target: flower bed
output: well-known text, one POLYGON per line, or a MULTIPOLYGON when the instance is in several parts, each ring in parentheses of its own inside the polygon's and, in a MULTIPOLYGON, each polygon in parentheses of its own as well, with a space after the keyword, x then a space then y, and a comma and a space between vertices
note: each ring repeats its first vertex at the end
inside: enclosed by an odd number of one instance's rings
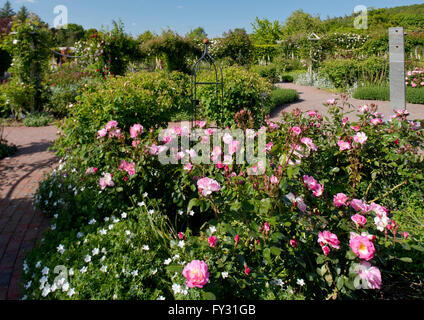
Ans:
MULTIPOLYGON (((183 126, 170 129, 161 135, 158 130, 144 130, 143 123, 131 126, 129 130, 121 130, 119 121, 106 122, 85 144, 68 149, 60 167, 43 181, 36 196, 36 207, 53 216, 52 227, 25 261, 23 275, 26 298, 37 299, 349 299, 378 298, 380 290, 393 280, 407 274, 416 280, 424 262, 423 249, 391 216, 391 211, 400 208, 409 196, 421 197, 419 190, 424 184, 422 155, 418 152, 423 146, 423 131, 420 123, 406 120, 407 112, 399 111, 388 121, 383 121, 375 106, 360 106, 360 121, 351 122, 335 99, 327 102, 331 118, 324 118, 315 111, 283 113, 281 123, 268 122, 256 132, 244 110, 235 116, 237 125, 225 132, 210 148, 218 129, 207 129, 206 122, 198 122, 196 141, 186 141, 193 133, 183 126), (265 157, 240 159, 250 151, 265 157)), ((67 137, 62 136, 57 146, 65 146, 67 137)))

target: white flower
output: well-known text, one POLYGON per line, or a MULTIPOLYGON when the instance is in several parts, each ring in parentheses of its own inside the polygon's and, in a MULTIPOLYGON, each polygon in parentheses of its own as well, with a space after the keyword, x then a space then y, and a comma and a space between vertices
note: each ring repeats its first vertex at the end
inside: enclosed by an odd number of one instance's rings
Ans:
POLYGON ((49 284, 47 284, 44 288, 42 292, 42 296, 45 297, 51 292, 51 288, 49 284))
POLYGON ((181 293, 182 291, 181 285, 177 284, 173 284, 172 286, 172 290, 173 290, 175 294, 181 293))
POLYGON ((172 261, 172 260, 170 257, 168 260, 167 258, 164 262, 165 265, 169 265, 172 261))
POLYGON ((114 226, 113 224, 110 224, 108 227, 109 230, 112 230, 114 226))
POLYGON ((161 296, 160 296, 156 299, 159 300, 165 300, 165 297, 161 296))
POLYGON ((144 194, 143 192, 143 196, 145 199, 148 195, 148 193, 146 191, 144 194))
POLYGON ((82 273, 86 273, 88 268, 89 267, 85 266, 84 267, 80 269, 81 274, 82 273))
POLYGON ((77 234, 77 238, 81 238, 83 235, 83 233, 82 232, 78 232, 77 234))
POLYGON ((109 217, 105 217, 104 220, 106 222, 107 222, 111 219, 109 217))
POLYGON ((134 276, 138 276, 138 270, 135 270, 131 272, 131 275, 134 276))
POLYGON ((74 271, 73 268, 70 268, 68 273, 71 277, 72 276, 74 275, 74 271))
POLYGON ((147 251, 151 250, 150 249, 148 245, 144 245, 142 248, 143 250, 147 251))
POLYGON ((13 42, 14 46, 15 45, 20 41, 18 39, 14 39, 13 42))
POLYGON ((120 220, 119 219, 114 217, 113 219, 113 223, 118 223, 120 220))
POLYGON ((151 215, 154 213, 154 210, 152 209, 147 212, 151 215))
POLYGON ((42 274, 45 275, 47 275, 49 272, 49 268, 48 267, 44 267, 42 270, 42 274))
POLYGON ((138 204, 139 207, 145 206, 145 205, 144 201, 140 202, 138 204))
POLYGON ((180 209, 178 212, 179 215, 182 215, 183 213, 182 209, 181 211, 180 209))
POLYGON ((305 284, 305 283, 303 279, 297 279, 297 284, 301 286, 304 286, 305 284))
POLYGON ((67 292, 69 289, 69 283, 67 282, 63 284, 62 288, 62 292, 67 292))
POLYGON ((108 232, 104 229, 102 229, 98 232, 102 235, 104 235, 108 232))
POLYGON ((54 214, 54 218, 58 219, 56 218, 58 218, 58 214, 54 214))
POLYGON ((107 272, 107 265, 106 267, 105 265, 101 267, 100 270, 101 271, 105 273, 107 272))
POLYGON ((92 251, 93 256, 97 255, 97 253, 98 255, 100 251, 99 248, 94 248, 92 251))
POLYGON ((90 255, 86 255, 85 259, 83 260, 87 263, 89 263, 91 260, 91 256, 90 255))
POLYGON ((229 274, 227 273, 229 272, 222 272, 221 274, 223 279, 227 278, 229 274))
POLYGON ((57 251, 62 254, 65 252, 65 249, 63 245, 61 244, 57 247, 57 251))
POLYGON ((48 281, 48 277, 44 276, 39 279, 41 280, 39 280, 42 285, 43 285, 48 281))
POLYGON ((96 220, 95 219, 91 219, 88 223, 90 225, 97 223, 96 222, 96 220))
POLYGON ((36 268, 40 268, 41 266, 41 261, 37 261, 37 262, 35 266, 36 268))
POLYGON ((25 286, 26 290, 27 289, 31 286, 32 282, 33 281, 29 281, 25 286))
POLYGON ((123 219, 127 218, 127 214, 128 213, 124 212, 121 214, 121 218, 123 219))
POLYGON ((211 226, 209 229, 211 234, 215 233, 216 231, 216 227, 215 226, 211 226))
POLYGON ((154 276, 157 272, 158 271, 157 268, 151 271, 152 276, 153 274, 154 276))
POLYGON ((70 297, 71 297, 75 294, 75 290, 76 289, 72 288, 68 291, 67 295, 70 297))
POLYGON ((52 230, 55 230, 56 228, 56 224, 53 224, 51 227, 52 230))

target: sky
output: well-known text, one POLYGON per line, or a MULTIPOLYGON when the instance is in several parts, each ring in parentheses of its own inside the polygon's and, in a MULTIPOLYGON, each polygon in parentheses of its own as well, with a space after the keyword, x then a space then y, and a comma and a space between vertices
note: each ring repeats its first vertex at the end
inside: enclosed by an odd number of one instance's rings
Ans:
MULTIPOLYGON (((94 28, 98 29, 110 27, 113 20, 121 19, 125 26, 125 31, 133 35, 137 35, 149 30, 159 33, 164 29, 170 28, 183 36, 191 30, 200 26, 204 28, 210 38, 220 36, 229 29, 244 28, 250 33, 252 29, 251 23, 255 21, 255 17, 266 18, 272 21, 277 20, 283 23, 294 10, 301 9, 313 15, 319 15, 321 18, 350 15, 356 6, 361 5, 368 7, 380 8, 423 3, 420 1, 396 0, 340 0, 336 1, 322 0, 218 0, 207 1, 202 0, 53 0, 9 0, 16 11, 23 5, 40 16, 47 23, 52 26, 59 13, 54 13, 55 6, 60 5, 66 6, 68 13, 68 23, 74 23, 82 25, 85 29, 94 28)), ((0 0, 1 8, 7 0, 0 0)))

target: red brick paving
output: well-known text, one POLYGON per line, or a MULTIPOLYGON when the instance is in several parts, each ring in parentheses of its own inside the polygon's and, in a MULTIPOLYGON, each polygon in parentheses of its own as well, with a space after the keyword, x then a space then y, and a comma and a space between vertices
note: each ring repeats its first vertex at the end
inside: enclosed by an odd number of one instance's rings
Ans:
POLYGON ((6 127, 2 137, 18 147, 18 152, 11 157, 0 160, 0 300, 8 299, 13 300, 19 299, 21 295, 20 280, 25 253, 33 248, 35 241, 40 238, 42 233, 49 224, 49 219, 40 212, 34 210, 32 205, 33 195, 36 191, 39 183, 45 173, 51 170, 57 161, 53 153, 46 150, 56 137, 56 127, 51 126, 39 128, 17 127, 6 127))

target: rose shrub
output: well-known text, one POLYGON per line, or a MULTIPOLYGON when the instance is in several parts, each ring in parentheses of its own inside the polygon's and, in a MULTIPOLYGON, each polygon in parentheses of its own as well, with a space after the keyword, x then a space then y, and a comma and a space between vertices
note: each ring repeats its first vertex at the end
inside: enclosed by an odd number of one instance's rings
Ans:
MULTIPOLYGON (((245 149, 244 142, 229 133, 223 137, 223 143, 207 153, 198 152, 192 142, 187 149, 172 148, 175 141, 190 134, 187 128, 170 128, 160 140, 158 130, 148 130, 150 121, 130 124, 134 117, 101 120, 89 139, 65 153, 61 165, 40 184, 35 203, 37 207, 53 217, 52 226, 38 246, 28 255, 24 265, 23 282, 26 298, 67 299, 216 299, 350 299, 377 298, 388 284, 407 276, 409 281, 423 279, 419 266, 424 259, 422 245, 407 236, 390 212, 402 207, 402 202, 413 195, 422 200, 423 176, 423 130, 419 122, 407 121, 407 111, 398 111, 387 121, 374 121, 382 117, 373 106, 360 106, 359 120, 351 122, 337 100, 327 102, 329 117, 323 117, 315 111, 283 113, 281 123, 267 122, 258 132, 267 132, 266 160, 247 164, 235 164, 229 160, 245 149), (198 164, 199 156, 214 160, 209 164, 198 164), (161 164, 159 160, 164 156, 170 157, 171 164, 161 164), (348 143, 350 148, 341 147, 340 140, 348 143)), ((197 123, 201 128, 200 144, 210 143, 214 129, 206 129, 206 123, 197 123)), ((255 132, 249 122, 238 121, 238 128, 246 132, 246 140, 255 139, 255 132)), ((59 148, 75 137, 62 136, 58 144, 59 148)))

